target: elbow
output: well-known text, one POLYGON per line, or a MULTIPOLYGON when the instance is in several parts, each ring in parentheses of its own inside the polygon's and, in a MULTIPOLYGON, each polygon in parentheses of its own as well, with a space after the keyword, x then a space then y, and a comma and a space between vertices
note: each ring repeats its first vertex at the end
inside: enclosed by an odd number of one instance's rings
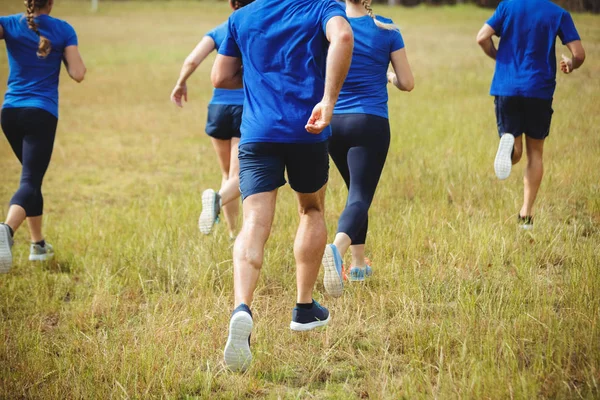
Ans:
POLYGON ((488 39, 480 35, 478 35, 476 39, 476 41, 478 45, 483 47, 483 46, 487 40, 488 39))
POLYGON ((414 88, 415 86, 414 79, 412 79, 404 82, 402 82, 402 89, 400 90, 407 92, 411 92, 414 88))
POLYGON ((85 67, 82 68, 77 70, 71 71, 69 71, 69 74, 72 79, 78 83, 81 83, 84 79, 87 71, 85 67))
POLYGON ((214 88, 225 88, 226 80, 222 74, 217 71, 213 70, 211 74, 211 81, 214 88))
POLYGON ((583 64, 586 58, 586 56, 585 51, 583 51, 577 54, 573 54, 573 58, 579 65, 583 64))

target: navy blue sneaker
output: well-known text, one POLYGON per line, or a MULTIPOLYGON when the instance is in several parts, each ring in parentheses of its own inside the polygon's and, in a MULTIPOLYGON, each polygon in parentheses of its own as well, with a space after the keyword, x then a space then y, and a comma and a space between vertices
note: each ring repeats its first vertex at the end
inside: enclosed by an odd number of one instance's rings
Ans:
POLYGON ((334 297, 340 297, 343 293, 343 289, 342 258, 337 248, 334 244, 328 244, 325 249, 322 261, 324 269, 324 288, 328 294, 334 297))
POLYGON ((308 309, 297 307, 294 308, 290 325, 290 329, 296 331, 307 331, 329 324, 330 316, 328 309, 322 306, 316 301, 313 300, 312 308, 308 309))
POLYGON ((230 320, 228 341, 224 350, 224 357, 225 363, 230 370, 234 372, 242 372, 247 370, 251 363, 252 359, 252 354, 250 348, 250 337, 253 326, 253 321, 251 311, 247 305, 241 303, 234 311, 230 320))

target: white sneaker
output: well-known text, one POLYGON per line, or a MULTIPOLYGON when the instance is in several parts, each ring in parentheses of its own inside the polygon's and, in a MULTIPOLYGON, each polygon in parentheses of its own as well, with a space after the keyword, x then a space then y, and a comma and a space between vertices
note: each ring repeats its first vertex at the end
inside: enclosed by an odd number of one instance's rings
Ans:
POLYGON ((43 247, 35 243, 31 243, 30 250, 29 261, 46 261, 50 260, 54 257, 54 253, 53 246, 46 242, 43 247))
POLYGON ((334 297, 340 297, 343 293, 342 259, 337 247, 333 244, 328 244, 325 249, 322 260, 322 264, 324 268, 324 288, 328 294, 334 297))
POLYGON ((203 192, 202 197, 202 211, 198 221, 200 232, 206 235, 210 234, 214 225, 217 221, 221 206, 220 205, 220 195, 211 189, 208 189, 203 192))
POLYGON ((494 165, 495 172, 498 179, 502 180, 507 179, 510 175, 512 167, 512 154, 514 146, 515 139, 513 135, 508 133, 504 133, 501 137, 496 156, 495 160, 494 165))
POLYGON ((0 224, 0 273, 7 273, 10 271, 12 264, 12 253, 11 248, 14 242, 11 236, 10 231, 8 226, 4 224, 0 224))
POLYGON ((230 321, 228 338, 224 352, 224 357, 225 363, 230 370, 234 372, 242 372, 247 370, 251 363, 252 359, 252 354, 250 348, 250 337, 253 326, 253 320, 251 315, 245 311, 242 310, 234 312, 230 321))

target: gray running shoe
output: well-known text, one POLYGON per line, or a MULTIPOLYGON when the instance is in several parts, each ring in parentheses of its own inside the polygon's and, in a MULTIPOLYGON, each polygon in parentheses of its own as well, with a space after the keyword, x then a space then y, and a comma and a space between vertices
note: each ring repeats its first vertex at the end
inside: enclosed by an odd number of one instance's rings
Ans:
POLYGON ((8 226, 4 224, 0 224, 0 273, 7 273, 10 271, 12 264, 12 253, 11 249, 13 245, 13 240, 11 236, 10 231, 8 226))
POLYGON ((220 204, 221 200, 220 195, 212 189, 208 189, 203 192, 202 197, 202 211, 198 222, 201 233, 206 235, 210 234, 212 230, 214 225, 217 221, 221 206, 220 204))
POLYGON ((49 243, 45 243, 43 247, 37 244, 32 243, 30 247, 30 251, 29 260, 32 261, 47 261, 53 258, 54 254, 53 247, 49 243))

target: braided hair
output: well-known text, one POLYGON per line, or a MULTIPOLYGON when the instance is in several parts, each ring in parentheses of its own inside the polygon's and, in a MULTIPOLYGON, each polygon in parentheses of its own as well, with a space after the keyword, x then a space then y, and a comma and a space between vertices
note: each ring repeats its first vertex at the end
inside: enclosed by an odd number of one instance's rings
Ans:
POLYGON ((26 18, 29 29, 33 30, 39 38, 39 42, 38 46, 37 55, 40 58, 46 58, 50 54, 51 48, 51 43, 49 39, 41 35, 38 29, 38 26, 34 19, 34 14, 36 9, 44 8, 47 4, 49 0, 25 0, 24 3, 26 7, 26 18))
POLYGON ((230 0, 230 4, 233 9, 236 10, 237 10, 253 2, 255 0, 230 0))
POLYGON ((366 10, 368 15, 372 18, 375 24, 380 28, 388 30, 398 30, 398 27, 396 25, 388 23, 384 23, 378 20, 373 12, 371 5, 371 0, 356 0, 352 0, 353 3, 357 4, 360 2, 366 10))

